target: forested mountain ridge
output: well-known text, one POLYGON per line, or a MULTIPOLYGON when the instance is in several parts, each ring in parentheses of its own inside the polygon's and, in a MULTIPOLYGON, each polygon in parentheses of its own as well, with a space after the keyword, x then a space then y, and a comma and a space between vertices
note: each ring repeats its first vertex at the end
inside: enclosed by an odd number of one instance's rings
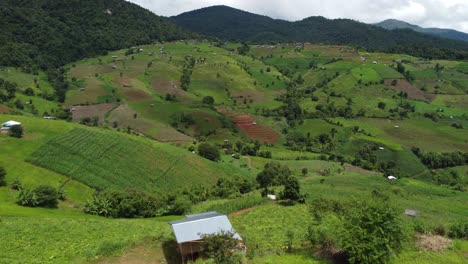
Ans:
POLYGON ((398 52, 430 58, 468 59, 468 45, 464 42, 440 38, 419 33, 407 29, 389 30, 347 19, 338 19, 332 20, 321 17, 310 17, 300 21, 292 22, 281 20, 277 20, 264 16, 254 14, 225 6, 214 6, 180 14, 172 18, 177 24, 195 32, 228 40, 232 39, 262 43, 267 42, 310 42, 315 43, 349 45, 361 47, 373 51, 398 52))
POLYGON ((100 1, 88 0, 1 0, 0 5, 0 65, 22 67, 38 66, 43 69, 55 67, 86 57, 92 57, 103 53, 107 51, 130 47, 134 45, 147 44, 158 40, 165 41, 190 38, 196 35, 180 28, 167 19, 160 17, 149 11, 137 5, 121 0, 104 0, 100 1))
POLYGON ((463 32, 457 31, 452 29, 436 28, 425 28, 402 21, 394 19, 387 19, 387 20, 374 24, 375 25, 389 30, 400 29, 410 29, 421 33, 428 34, 445 38, 466 41, 468 41, 468 34, 463 32))

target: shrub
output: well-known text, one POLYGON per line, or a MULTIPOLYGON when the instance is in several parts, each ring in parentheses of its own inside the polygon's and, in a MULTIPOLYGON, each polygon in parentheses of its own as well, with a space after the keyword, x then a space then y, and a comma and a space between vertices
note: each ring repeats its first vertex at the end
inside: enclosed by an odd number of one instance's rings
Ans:
POLYGON ((58 195, 57 191, 54 187, 47 185, 41 185, 34 189, 30 190, 25 189, 21 189, 17 200, 17 204, 24 206, 33 207, 57 208, 58 204, 58 195))
POLYGON ((202 99, 202 103, 205 104, 209 105, 213 105, 215 101, 213 97, 211 96, 206 96, 202 99))
POLYGON ((216 147, 211 145, 207 143, 203 143, 199 145, 198 150, 199 155, 207 159, 214 161, 219 161, 220 159, 220 155, 219 151, 216 147))
POLYGON ((169 214, 178 215, 182 215, 189 212, 191 209, 192 204, 191 201, 188 196, 184 195, 180 196, 179 196, 174 200, 173 204, 167 213, 169 214))
POLYGON ((112 190, 107 190, 95 195, 94 200, 87 203, 84 208, 85 213, 107 217, 120 218, 144 218, 156 216, 161 209, 165 209, 166 205, 164 202, 156 198, 141 191, 135 190, 118 191, 112 190))
POLYGON ((8 134, 9 136, 17 138, 21 138, 23 135, 23 127, 20 125, 15 125, 11 127, 8 134))
POLYGON ((242 263, 236 253, 236 250, 238 246, 238 242, 236 238, 234 238, 235 233, 228 231, 222 231, 215 234, 202 234, 201 236, 204 242, 203 251, 204 254, 213 259, 216 264, 227 264, 242 263))
POLYGON ((2 167, 0 167, 0 187, 2 186, 6 186, 6 184, 7 184, 5 179, 6 175, 6 170, 2 167))
POLYGON ((344 222, 344 227, 346 231, 342 235, 342 246, 349 256, 349 261, 351 264, 356 263, 366 264, 367 263, 389 263, 393 255, 401 250, 404 237, 402 226, 398 211, 387 203, 370 201, 372 202, 357 202, 353 210, 349 210, 344 222))
POLYGON ((465 223, 458 223, 450 226, 449 229, 448 236, 451 238, 468 239, 468 222, 463 222, 465 223))

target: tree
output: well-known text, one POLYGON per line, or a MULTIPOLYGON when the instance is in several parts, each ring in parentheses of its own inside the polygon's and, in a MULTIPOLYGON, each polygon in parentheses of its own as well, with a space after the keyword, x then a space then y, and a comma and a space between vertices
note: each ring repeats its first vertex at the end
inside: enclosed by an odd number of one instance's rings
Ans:
POLYGON ((23 135, 23 127, 20 125, 15 125, 11 127, 8 133, 9 136, 17 138, 21 138, 23 135))
POLYGON ((238 240, 234 236, 234 232, 228 231, 220 231, 219 233, 211 234, 202 234, 201 237, 204 242, 203 251, 208 257, 212 258, 216 264, 229 264, 240 263, 239 259, 236 255, 236 251, 238 244, 238 240))
POLYGON ((0 187, 2 186, 6 186, 7 184, 5 179, 6 175, 6 169, 5 171, 4 167, 0 167, 0 187))
POLYGON ((282 200, 283 199, 302 203, 304 202, 304 197, 300 192, 300 186, 299 182, 297 178, 291 176, 286 179, 284 183, 284 189, 280 196, 282 200))
POLYGON ((215 101, 213 97, 211 96, 205 96, 202 101, 204 103, 202 104, 213 105, 215 101))
POLYGON ((261 188, 268 189, 268 187, 272 186, 276 186, 280 185, 284 183, 288 177, 290 177, 291 173, 290 169, 286 166, 282 166, 278 163, 274 162, 270 162, 265 165, 264 170, 257 175, 256 179, 259 184, 261 188))
POLYGON ((392 206, 388 203, 383 201, 367 201, 365 202, 357 202, 352 210, 348 210, 344 223, 344 230, 346 230, 342 235, 342 248, 349 254, 349 261, 351 264, 358 263, 364 264, 379 263, 390 263, 391 257, 401 250, 404 238, 401 219, 399 217, 399 212, 392 206))
POLYGON ((378 108, 383 109, 387 108, 386 107, 386 104, 383 102, 379 102, 378 104, 378 108))
POLYGON ((214 161, 219 161, 220 159, 220 153, 218 149, 214 146, 211 145, 207 143, 203 143, 199 145, 198 150, 199 155, 207 159, 214 161))
POLYGON ((308 174, 308 169, 307 168, 303 168, 302 171, 302 173, 304 176, 308 174))

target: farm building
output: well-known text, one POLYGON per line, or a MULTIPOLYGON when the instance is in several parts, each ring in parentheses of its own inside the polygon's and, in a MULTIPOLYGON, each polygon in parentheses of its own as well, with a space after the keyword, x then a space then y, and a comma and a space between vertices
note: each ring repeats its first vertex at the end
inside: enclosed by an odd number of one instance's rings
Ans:
POLYGON ((11 120, 9 121, 8 121, 2 124, 2 127, 9 127, 7 128, 17 125, 21 125, 21 123, 16 121, 11 120))
POLYGON ((21 125, 21 123, 16 121, 11 120, 9 121, 8 121, 2 124, 2 126, 0 128, 0 133, 3 134, 7 134, 9 132, 10 128, 16 125, 21 125))
POLYGON ((241 237, 234 230, 227 216, 214 211, 199 214, 187 215, 185 219, 169 222, 175 235, 177 243, 177 249, 183 260, 195 257, 203 250, 203 244, 202 235, 207 234, 215 234, 221 232, 234 232, 234 237, 239 241, 239 245, 243 248, 241 237))

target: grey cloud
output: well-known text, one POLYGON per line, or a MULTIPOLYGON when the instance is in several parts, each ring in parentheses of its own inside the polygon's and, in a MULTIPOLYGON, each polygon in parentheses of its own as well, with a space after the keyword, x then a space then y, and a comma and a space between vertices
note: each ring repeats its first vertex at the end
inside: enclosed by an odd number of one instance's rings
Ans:
POLYGON ((293 1, 287 0, 200 0, 196 1, 190 0, 128 0, 151 10, 159 15, 168 16, 172 16, 195 9, 215 5, 227 5, 247 11, 276 18, 294 21, 298 20, 311 16, 323 16, 329 18, 348 18, 361 21, 367 23, 374 23, 390 18, 399 19, 425 27, 434 27, 451 28, 462 31, 468 32, 468 0, 329 0, 325 1, 319 0, 297 0, 293 1))

